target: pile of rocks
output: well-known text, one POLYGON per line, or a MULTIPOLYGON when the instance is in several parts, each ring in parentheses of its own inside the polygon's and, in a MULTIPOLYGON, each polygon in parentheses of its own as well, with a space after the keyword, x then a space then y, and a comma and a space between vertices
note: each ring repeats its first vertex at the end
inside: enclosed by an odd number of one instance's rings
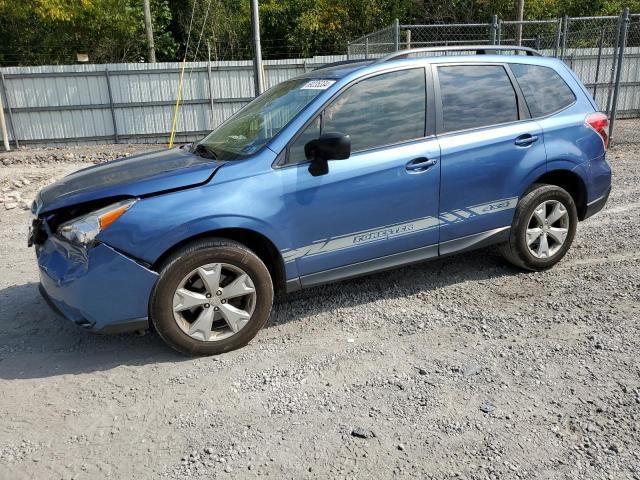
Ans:
POLYGON ((59 163, 80 162, 97 164, 123 157, 150 150, 154 150, 163 147, 158 145, 143 145, 100 145, 65 147, 22 148, 14 151, 0 153, 0 163, 2 166, 21 165, 45 165, 59 163))
POLYGON ((98 164, 151 150, 155 150, 163 147, 156 145, 93 145, 91 146, 24 148, 8 152, 0 152, 0 206, 7 210, 20 209, 29 210, 36 191, 55 180, 71 168, 71 171, 82 167, 75 167, 78 163, 98 164), (15 169, 27 166, 29 174, 23 169, 18 173, 15 169))
POLYGON ((39 183, 42 179, 40 175, 25 175, 12 180, 0 188, 0 204, 2 204, 6 210, 11 210, 17 208, 21 208, 25 210, 29 210, 31 206, 31 200, 27 197, 23 191, 24 187, 28 187, 35 183, 39 183))

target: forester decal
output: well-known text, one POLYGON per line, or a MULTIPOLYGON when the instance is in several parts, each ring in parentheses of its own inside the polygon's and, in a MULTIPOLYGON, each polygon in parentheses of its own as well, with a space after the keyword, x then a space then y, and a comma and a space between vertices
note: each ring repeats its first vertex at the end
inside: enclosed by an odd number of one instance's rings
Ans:
POLYGON ((439 217, 442 221, 442 223, 453 223, 462 221, 475 216, 498 212, 503 210, 512 209, 517 205, 518 198, 516 196, 512 198, 489 202, 469 207, 465 209, 457 209, 450 212, 443 212, 439 217))
POLYGON ((282 252, 283 256, 285 262, 289 262, 301 257, 321 254, 389 239, 411 234, 433 228, 439 225, 439 220, 434 217, 426 217, 408 222, 383 227, 320 241, 313 244, 295 249, 282 252))
POLYGON ((452 213, 464 219, 474 216, 475 215, 471 212, 464 210, 454 210, 452 213))
POLYGON ((442 223, 452 223, 457 221, 461 221, 463 219, 452 213, 446 213, 442 213, 439 218, 441 219, 442 223))
POLYGON ((478 215, 484 215, 515 208, 518 201, 517 197, 495 201, 481 204, 440 214, 438 218, 431 216, 417 219, 407 222, 401 223, 318 241, 312 244, 294 249, 281 251, 286 264, 299 258, 332 252, 408 235, 434 228, 442 224, 459 222, 478 215))
POLYGON ((513 197, 513 198, 481 204, 473 207, 469 207, 469 210, 479 215, 488 213, 492 213, 504 210, 515 208, 519 199, 517 197, 513 197))

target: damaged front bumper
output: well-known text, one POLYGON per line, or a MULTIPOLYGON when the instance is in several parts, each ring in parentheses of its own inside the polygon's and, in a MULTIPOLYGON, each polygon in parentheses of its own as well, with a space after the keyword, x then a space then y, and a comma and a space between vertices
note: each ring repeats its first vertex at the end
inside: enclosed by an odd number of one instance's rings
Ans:
POLYGON ((148 328, 148 301, 158 274, 108 246, 101 243, 88 247, 74 245, 51 235, 37 249, 38 262, 40 273, 40 291, 49 304, 63 316, 84 328, 98 333, 117 333, 139 330, 148 328))

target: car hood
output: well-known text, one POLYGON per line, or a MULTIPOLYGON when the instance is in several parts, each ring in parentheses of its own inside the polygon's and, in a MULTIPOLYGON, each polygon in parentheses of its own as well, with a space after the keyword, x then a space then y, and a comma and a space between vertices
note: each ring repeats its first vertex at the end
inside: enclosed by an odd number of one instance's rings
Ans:
POLYGON ((157 193, 199 185, 207 182, 223 162, 197 156, 186 150, 177 148, 169 150, 162 150, 119 159, 77 171, 42 189, 39 193, 34 206, 34 213, 39 214, 91 201, 108 198, 146 196, 157 193))

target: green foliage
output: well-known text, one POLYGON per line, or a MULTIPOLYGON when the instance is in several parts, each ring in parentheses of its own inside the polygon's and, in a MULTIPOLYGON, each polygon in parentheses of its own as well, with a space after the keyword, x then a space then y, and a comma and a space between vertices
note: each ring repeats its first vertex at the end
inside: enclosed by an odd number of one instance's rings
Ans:
MULTIPOLYGON (((146 61, 147 50, 143 19, 142 0, 0 0, 0 65, 27 65, 76 63, 76 53, 87 53, 91 63, 134 61, 146 61)), ((260 0, 263 57, 278 58, 344 53, 348 41, 391 24, 396 17, 402 22, 415 24, 485 22, 495 13, 504 19, 514 19, 515 0, 357 0, 260 0)), ((156 51, 158 61, 180 60, 186 55, 189 60, 207 58, 207 45, 211 47, 212 59, 243 59, 252 57, 250 7, 248 0, 151 0, 156 51), (196 5, 189 39, 189 28, 194 1, 196 5)), ((554 18, 566 14, 572 16, 595 15, 617 15, 626 4, 635 12, 640 12, 640 0, 525 0, 525 18, 534 19, 554 18)))
POLYGON ((207 58, 207 41, 211 46, 213 59, 241 58, 251 57, 249 49, 251 36, 250 7, 248 0, 211 0, 210 5, 208 0, 169 0, 174 21, 173 26, 173 32, 179 46, 179 58, 185 56, 185 49, 189 40, 187 56, 188 60, 207 58), (191 27, 191 39, 188 35, 194 1, 196 6, 191 27), (198 47, 201 31, 202 38, 198 47), (196 58, 196 49, 198 54, 196 58))
MULTIPOLYGON (((91 63, 131 61, 143 61, 146 56, 146 41, 141 0, 0 0, 0 64, 7 65, 67 64, 76 62, 76 53, 87 53, 91 63)), ((174 60, 177 45, 168 27, 172 20, 172 14, 166 0, 152 0, 152 8, 157 52, 160 59, 174 60)))

